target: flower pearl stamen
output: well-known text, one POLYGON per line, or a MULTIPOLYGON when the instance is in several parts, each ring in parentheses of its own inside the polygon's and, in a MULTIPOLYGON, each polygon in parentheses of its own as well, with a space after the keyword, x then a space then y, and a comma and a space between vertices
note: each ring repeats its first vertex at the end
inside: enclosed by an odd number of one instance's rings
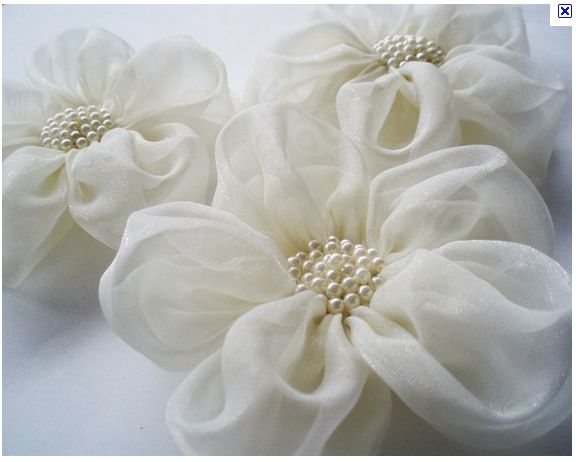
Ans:
POLYGON ((105 133, 115 126, 110 114, 104 109, 99 109, 93 105, 87 106, 80 106, 76 108, 68 108, 62 112, 58 113, 46 121, 46 125, 42 128, 40 136, 43 145, 49 147, 66 152, 74 148, 80 149, 86 147, 96 141, 100 141, 105 133))
POLYGON ((406 63, 412 61, 421 61, 439 65, 443 63, 445 59, 445 51, 436 43, 423 37, 411 35, 388 35, 373 46, 373 51, 379 56, 381 61, 389 67, 399 68, 406 63))
POLYGON ((316 240, 309 241, 308 252, 299 252, 295 255, 288 258, 288 272, 296 281, 296 293, 312 289, 326 305, 327 313, 331 314, 346 313, 360 305, 368 305, 377 289, 383 282, 379 275, 385 264, 376 248, 367 248, 361 244, 356 245, 347 239, 340 240, 335 236, 329 236, 324 243, 316 240))

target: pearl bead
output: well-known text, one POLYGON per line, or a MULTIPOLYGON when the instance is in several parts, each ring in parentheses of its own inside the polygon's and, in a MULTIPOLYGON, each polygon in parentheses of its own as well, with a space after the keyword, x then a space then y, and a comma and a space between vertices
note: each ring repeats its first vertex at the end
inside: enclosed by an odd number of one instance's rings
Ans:
POLYGON ((357 284, 357 282, 355 278, 349 277, 347 277, 342 280, 341 285, 343 289, 347 292, 352 291, 356 288, 357 284))
POLYGON ((310 288, 315 291, 321 293, 325 291, 325 281, 323 278, 319 277, 314 277, 311 282, 310 284, 310 288))
POLYGON ((324 247, 325 252, 329 253, 338 250, 338 246, 336 242, 332 241, 328 241, 324 247))
POLYGON ((311 290, 316 293, 316 297, 325 303, 327 313, 333 314, 342 313, 348 317, 349 311, 361 304, 369 304, 376 289, 382 282, 378 268, 384 267, 384 262, 379 256, 379 251, 374 248, 367 248, 361 244, 355 244, 346 238, 341 240, 332 234, 323 242, 313 240, 308 243, 308 252, 299 252, 287 259, 289 273, 296 282, 296 292, 311 290))
POLYGON ((362 267, 368 268, 370 265, 370 259, 366 256, 362 256, 356 259, 357 266, 362 267))
POLYGON ((300 261, 298 257, 294 256, 292 257, 290 257, 287 259, 289 266, 294 267, 294 266, 298 266, 300 265, 300 261))
POLYGON ((60 149, 64 151, 67 151, 72 148, 72 141, 68 139, 65 139, 60 142, 60 149))
POLYGON ((89 141, 85 138, 83 137, 79 137, 76 141, 76 146, 79 148, 83 148, 89 145, 89 141))
POLYGON ((367 285, 364 285, 360 286, 358 291, 360 298, 364 301, 370 301, 371 298, 374 293, 371 287, 367 285))
POLYGON ((374 269, 378 272, 379 272, 384 268, 385 264, 383 259, 379 257, 376 257, 372 259, 371 264, 373 268, 374 269))
POLYGON ((344 311, 344 301, 338 298, 331 298, 327 303, 327 309, 329 313, 334 314, 338 314, 344 311))
POLYGON ((316 240, 311 240, 308 245, 309 249, 312 250, 318 249, 321 247, 321 243, 316 240))
POLYGON ((100 141, 105 133, 114 126, 109 113, 92 105, 90 106, 80 106, 76 108, 68 108, 47 119, 45 125, 41 130, 41 137, 43 145, 66 152, 74 148, 83 148, 94 142, 100 141))
POLYGON ((404 35, 398 35, 397 34, 387 36, 373 45, 372 50, 385 65, 389 68, 399 68, 407 62, 414 61, 423 61, 438 65, 444 61, 445 53, 443 49, 434 41, 425 39, 424 37, 416 37, 410 34, 404 35))
POLYGON ((346 308, 351 309, 356 308, 360 303, 359 297, 356 294, 352 293, 348 293, 344 298, 344 303, 346 308))
POLYGON ((295 267, 292 267, 288 270, 291 276, 296 279, 300 277, 302 273, 299 268, 295 267))
POLYGON ((354 265, 350 263, 347 263, 343 265, 342 270, 343 273, 348 275, 349 274, 353 273, 355 269, 355 267, 354 265))
POLYGON ((312 250, 309 255, 309 257, 311 260, 315 260, 319 259, 323 255, 321 251, 316 249, 317 250, 312 250))
POLYGON ((370 282, 371 278, 371 274, 369 270, 365 268, 358 268, 355 273, 355 278, 358 283, 363 284, 370 282))
POLYGON ((334 282, 332 282, 327 285, 326 290, 326 295, 330 298, 336 297, 340 296, 341 292, 342 292, 341 287, 338 283, 334 282))
POLYGON ((326 265, 321 261, 317 261, 314 265, 314 271, 319 272, 321 273, 325 271, 326 267, 326 265))
POLYGON ((297 293, 302 292, 308 290, 308 286, 305 284, 301 283, 296 286, 295 292, 297 293))
POLYGON ((315 276, 311 273, 307 272, 309 273, 304 273, 302 277, 302 282, 308 285, 310 285, 315 276))
POLYGON ((339 272, 333 269, 326 271, 325 275, 327 279, 331 280, 332 281, 338 281, 340 277, 339 272))

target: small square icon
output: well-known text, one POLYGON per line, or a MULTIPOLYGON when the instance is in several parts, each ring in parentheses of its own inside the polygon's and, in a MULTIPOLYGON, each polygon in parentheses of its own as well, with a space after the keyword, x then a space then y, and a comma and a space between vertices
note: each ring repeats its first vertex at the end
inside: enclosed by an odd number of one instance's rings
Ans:
POLYGON ((572 18, 572 4, 558 4, 558 18, 572 18))

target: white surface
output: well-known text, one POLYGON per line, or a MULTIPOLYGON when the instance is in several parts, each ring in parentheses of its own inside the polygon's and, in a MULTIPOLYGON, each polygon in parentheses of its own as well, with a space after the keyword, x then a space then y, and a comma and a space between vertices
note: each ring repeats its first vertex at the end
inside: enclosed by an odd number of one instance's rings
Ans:
MULTIPOLYGON (((165 427, 164 411, 166 400, 185 374, 165 372, 132 350, 109 331, 98 306, 97 297, 98 278, 114 254, 77 229, 72 239, 67 239, 31 276, 18 290, 3 290, 3 451, 4 455, 61 454, 179 454, 165 427)), ((166 35, 189 34, 219 54, 225 62, 233 92, 240 94, 257 50, 283 32, 290 31, 305 23, 312 6, 21 6, 3 6, 3 78, 23 80, 25 61, 37 46, 53 36, 70 28, 92 25, 101 26, 120 36, 137 49, 166 35)), ((548 178, 540 189, 553 215, 556 231, 555 259, 571 271, 571 104, 569 100, 564 112, 548 178)), ((548 28, 548 5, 524 6, 532 55, 554 67, 571 88, 571 31, 567 28, 548 28)), ((446 441, 416 418, 401 411, 401 405, 397 407, 387 439, 388 453, 464 454, 477 452, 446 441)), ((571 425, 569 420, 556 430, 524 448, 517 448, 507 453, 563 454, 571 451, 571 425)))

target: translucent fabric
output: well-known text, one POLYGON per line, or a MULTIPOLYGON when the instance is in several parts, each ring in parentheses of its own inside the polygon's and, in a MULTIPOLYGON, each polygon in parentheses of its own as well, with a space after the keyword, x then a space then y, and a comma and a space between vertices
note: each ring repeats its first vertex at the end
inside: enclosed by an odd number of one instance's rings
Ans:
POLYGON ((224 67, 218 57, 190 38, 182 36, 163 39, 135 54, 125 42, 104 30, 93 28, 65 32, 35 52, 27 69, 28 81, 26 85, 9 82, 4 84, 3 125, 3 181, 4 281, 9 285, 18 285, 66 232, 63 223, 71 224, 71 218, 94 238, 112 248, 118 248, 127 217, 135 210, 168 201, 185 200, 208 203, 215 189, 214 144, 218 131, 233 112, 224 67), (68 108, 91 104, 110 112, 114 126, 87 147, 65 151, 42 147, 40 133, 48 119, 68 108))
POLYGON ((131 215, 118 255, 101 280, 100 297, 107 321, 124 340, 165 368, 193 370, 168 403, 167 425, 185 454, 372 454, 381 446, 388 425, 398 425, 391 418, 392 393, 437 430, 467 445, 497 448, 521 444, 552 429, 570 415, 571 299, 569 275, 541 251, 550 250, 553 232, 546 206, 528 178, 499 149, 486 146, 459 147, 438 151, 389 170, 368 182, 360 180, 362 162, 339 131, 292 107, 275 104, 254 107, 234 116, 217 139, 218 185, 213 207, 190 203, 164 204, 131 215), (343 313, 329 315, 320 296, 309 290, 295 294, 295 282, 287 273, 289 257, 309 236, 318 240, 334 234, 376 249, 387 264, 380 275, 383 281, 370 302, 343 313), (323 166, 327 175, 312 175, 323 166))
POLYGON ((245 95, 245 105, 275 101, 291 102, 343 129, 363 152, 365 160, 371 169, 380 171, 441 148, 463 144, 494 144, 509 154, 519 167, 534 181, 540 181, 545 176, 566 91, 558 75, 529 56, 524 24, 519 10, 513 7, 472 5, 400 6, 340 7, 324 9, 315 23, 282 38, 258 55, 245 95), (400 67, 387 66, 373 47, 378 41, 394 34, 421 36, 433 41, 445 51, 446 57, 440 66, 418 61, 406 62, 400 67))

